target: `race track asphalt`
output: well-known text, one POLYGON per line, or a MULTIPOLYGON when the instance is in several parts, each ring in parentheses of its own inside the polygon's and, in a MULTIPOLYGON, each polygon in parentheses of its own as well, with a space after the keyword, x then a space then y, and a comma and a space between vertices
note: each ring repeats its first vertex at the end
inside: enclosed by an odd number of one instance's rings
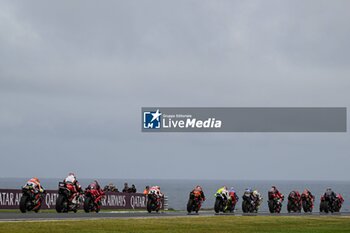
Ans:
POLYGON ((205 216, 225 216, 229 215, 238 216, 314 216, 350 216, 350 212, 345 212, 333 214, 326 214, 314 213, 310 214, 300 213, 290 213, 272 214, 268 213, 248 214, 243 214, 242 212, 238 212, 233 214, 215 214, 214 211, 200 211, 199 214, 189 214, 184 211, 171 211, 156 213, 150 213, 138 211, 114 211, 116 212, 110 211, 112 212, 88 213, 81 212, 75 213, 37 213, 29 212, 31 213, 9 212, 0 212, 0 221, 37 221, 60 220, 77 220, 100 219, 107 219, 140 218, 152 218, 175 217, 182 217, 205 216))

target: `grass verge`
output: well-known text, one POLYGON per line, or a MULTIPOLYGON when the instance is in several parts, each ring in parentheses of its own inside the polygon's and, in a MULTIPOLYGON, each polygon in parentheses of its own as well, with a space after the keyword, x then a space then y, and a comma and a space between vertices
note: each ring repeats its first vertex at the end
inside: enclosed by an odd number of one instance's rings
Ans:
POLYGON ((92 233, 97 232, 101 233, 110 232, 147 232, 151 233, 164 232, 173 232, 177 233, 182 232, 196 233, 201 232, 218 232, 223 233, 228 232, 247 233, 258 232, 265 233, 263 232, 304 233, 324 233, 329 232, 333 233, 350 232, 350 218, 346 217, 293 217, 289 216, 285 217, 279 216, 215 216, 211 217, 190 217, 168 218, 123 219, 116 219, 86 220, 76 221, 74 220, 64 221, 20 222, 0 222, 0 232, 32 233, 48 233, 46 232, 55 233, 92 233))

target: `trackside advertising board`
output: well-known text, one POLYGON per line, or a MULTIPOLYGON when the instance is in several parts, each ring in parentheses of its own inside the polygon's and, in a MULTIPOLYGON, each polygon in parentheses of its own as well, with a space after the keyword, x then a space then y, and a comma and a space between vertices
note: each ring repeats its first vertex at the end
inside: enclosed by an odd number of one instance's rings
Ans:
MULTIPOLYGON (((105 197, 102 202, 102 209, 146 209, 147 202, 147 198, 144 194, 136 193, 107 192, 105 197)), ((22 191, 17 189, 0 189, 0 209, 19 209, 19 205, 22 194, 22 191)), ((55 209, 55 205, 58 194, 56 190, 47 190, 41 209, 55 209)), ((163 199, 161 208, 164 209, 164 201, 163 199)))

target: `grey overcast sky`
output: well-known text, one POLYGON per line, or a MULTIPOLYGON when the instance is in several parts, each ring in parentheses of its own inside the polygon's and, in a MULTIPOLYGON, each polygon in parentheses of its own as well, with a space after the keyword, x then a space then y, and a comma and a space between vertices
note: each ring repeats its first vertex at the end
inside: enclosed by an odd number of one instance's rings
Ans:
POLYGON ((213 179, 286 179, 349 180, 350 148, 350 133, 171 133, 145 134, 140 131, 140 112, 142 106, 187 107, 350 107, 350 0, 279 1, 167 0, 151 1, 26 1, 6 0, 0 2, 0 177, 63 177, 68 171, 75 171, 78 177, 91 178, 160 178, 213 179))

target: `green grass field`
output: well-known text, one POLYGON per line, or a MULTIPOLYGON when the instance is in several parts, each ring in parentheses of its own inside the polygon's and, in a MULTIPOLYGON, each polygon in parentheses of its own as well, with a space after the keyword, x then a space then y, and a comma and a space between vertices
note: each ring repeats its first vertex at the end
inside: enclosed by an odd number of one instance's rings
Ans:
POLYGON ((147 232, 153 233, 160 232, 191 232, 195 233, 202 232, 218 232, 222 233, 227 232, 247 233, 254 232, 286 232, 294 233, 298 232, 303 233, 323 233, 328 232, 332 233, 345 232, 350 232, 350 218, 346 217, 290 217, 268 216, 246 216, 242 217, 236 216, 214 216, 212 217, 190 217, 168 218, 119 219, 99 220, 70 221, 30 222, 0 222, 0 232, 32 233, 52 233, 56 232, 69 233, 92 232, 136 232, 134 233, 147 232))

